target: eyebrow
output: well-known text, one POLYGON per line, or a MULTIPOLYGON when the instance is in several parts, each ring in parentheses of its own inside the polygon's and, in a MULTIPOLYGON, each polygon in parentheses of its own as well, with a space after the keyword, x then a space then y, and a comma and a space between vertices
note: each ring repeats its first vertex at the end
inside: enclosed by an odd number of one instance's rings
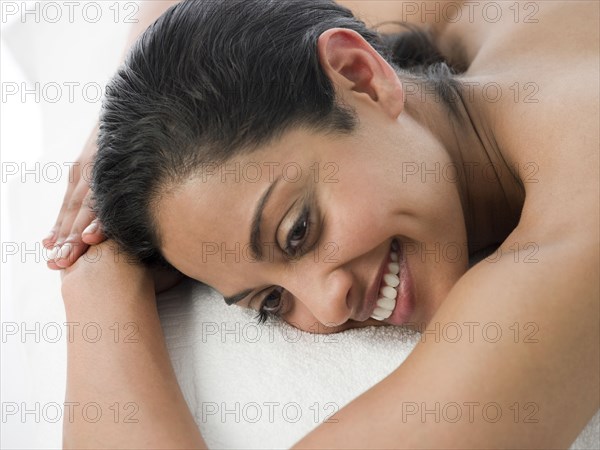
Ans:
MULTIPOLYGON (((263 261, 263 254, 260 242, 260 224, 261 226, 263 212, 269 199, 281 177, 278 177, 265 191, 259 200, 251 222, 250 233, 250 251, 253 257, 259 261, 263 261)), ((240 301, 250 294, 255 289, 246 289, 238 293, 228 297, 224 297, 225 302, 228 306, 234 304, 240 301)))
POLYGON ((230 297, 224 297, 225 303, 230 306, 240 301, 247 296, 254 290, 252 289, 247 289, 245 290, 240 292, 230 297))

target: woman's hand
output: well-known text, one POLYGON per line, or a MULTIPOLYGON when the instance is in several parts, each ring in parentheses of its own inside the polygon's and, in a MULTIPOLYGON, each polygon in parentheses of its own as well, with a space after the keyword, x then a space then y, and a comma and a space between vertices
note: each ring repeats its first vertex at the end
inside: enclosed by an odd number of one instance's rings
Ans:
POLYGON ((90 204, 91 193, 89 186, 92 165, 97 150, 96 141, 98 130, 96 126, 82 152, 75 164, 69 178, 69 182, 57 220, 49 235, 42 241, 44 246, 49 249, 53 249, 49 256, 48 267, 52 269, 63 269, 74 263, 80 256, 84 254, 90 245, 97 244, 105 240, 101 225, 95 217, 90 204))
MULTIPOLYGON (((79 158, 71 176, 63 202, 55 224, 47 237, 42 240, 43 245, 48 249, 52 248, 53 252, 49 256, 48 267, 52 269, 62 269, 70 266, 84 254, 90 245, 97 244, 105 240, 101 225, 96 219, 94 214, 89 205, 90 199, 89 178, 90 170, 97 150, 96 141, 99 127, 95 127, 79 158)), ((143 2, 125 48, 126 51, 135 41, 140 34, 170 7, 176 4, 179 0, 154 0, 143 2)))

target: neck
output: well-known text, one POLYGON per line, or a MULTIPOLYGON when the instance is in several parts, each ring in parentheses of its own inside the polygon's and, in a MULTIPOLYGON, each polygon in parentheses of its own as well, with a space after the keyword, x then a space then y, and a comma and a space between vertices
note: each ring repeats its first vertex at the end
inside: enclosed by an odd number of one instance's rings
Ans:
POLYGON ((522 184, 498 147, 492 129, 486 121, 481 101, 484 97, 476 94, 469 97, 463 85, 443 68, 428 78, 408 76, 411 86, 411 95, 407 95, 405 105, 406 112, 435 136, 446 150, 456 170, 452 177, 455 182, 461 201, 467 234, 469 253, 473 255, 498 246, 512 231, 518 223, 525 196, 522 184))

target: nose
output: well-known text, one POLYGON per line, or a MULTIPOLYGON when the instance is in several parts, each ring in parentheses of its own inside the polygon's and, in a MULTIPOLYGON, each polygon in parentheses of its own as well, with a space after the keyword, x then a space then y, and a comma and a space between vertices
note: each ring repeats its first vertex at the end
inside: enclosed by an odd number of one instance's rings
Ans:
POLYGON ((352 285, 352 275, 341 268, 330 271, 319 269, 313 266, 311 270, 300 270, 288 290, 295 298, 295 303, 300 302, 317 321, 328 327, 338 326, 347 322, 353 313, 352 305, 350 301, 350 292, 352 285))

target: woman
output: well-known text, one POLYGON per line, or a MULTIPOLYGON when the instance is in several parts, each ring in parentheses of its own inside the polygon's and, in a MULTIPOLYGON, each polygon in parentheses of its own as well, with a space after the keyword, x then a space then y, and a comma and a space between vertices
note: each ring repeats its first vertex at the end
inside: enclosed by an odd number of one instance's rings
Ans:
POLYGON ((228 303, 258 309, 261 321, 273 314, 304 330, 329 333, 362 326, 405 325, 433 335, 448 323, 475 328, 489 323, 515 339, 450 341, 434 339, 421 342, 396 371, 334 415, 336 422, 322 424, 296 445, 303 448, 401 448, 564 447, 570 444, 599 407, 598 242, 598 47, 597 2, 506 3, 440 2, 397 4, 398 10, 380 12, 379 19, 430 19, 429 27, 393 38, 383 38, 332 1, 250 1, 238 2, 185 1, 166 12, 142 35, 109 86, 101 119, 93 184, 95 206, 103 231, 95 220, 84 235, 90 257, 79 258, 86 249, 79 235, 94 215, 87 209, 59 217, 60 227, 46 243, 57 248, 51 267, 63 269, 63 293, 68 319, 106 324, 134 321, 140 329, 137 348, 106 344, 69 343, 67 400, 89 399, 107 405, 123 400, 137 404, 139 421, 135 427, 111 420, 65 422, 65 444, 205 448, 177 385, 160 332, 151 271, 118 255, 120 250, 149 266, 166 266, 218 289, 228 303), (405 417, 404 401, 417 402, 428 409, 450 404, 473 405, 496 403, 508 412, 492 421, 479 421, 470 415, 434 422, 405 417), (534 327, 535 339, 520 338, 526 327, 534 327), (468 265, 492 250, 496 252, 472 267, 468 265))

